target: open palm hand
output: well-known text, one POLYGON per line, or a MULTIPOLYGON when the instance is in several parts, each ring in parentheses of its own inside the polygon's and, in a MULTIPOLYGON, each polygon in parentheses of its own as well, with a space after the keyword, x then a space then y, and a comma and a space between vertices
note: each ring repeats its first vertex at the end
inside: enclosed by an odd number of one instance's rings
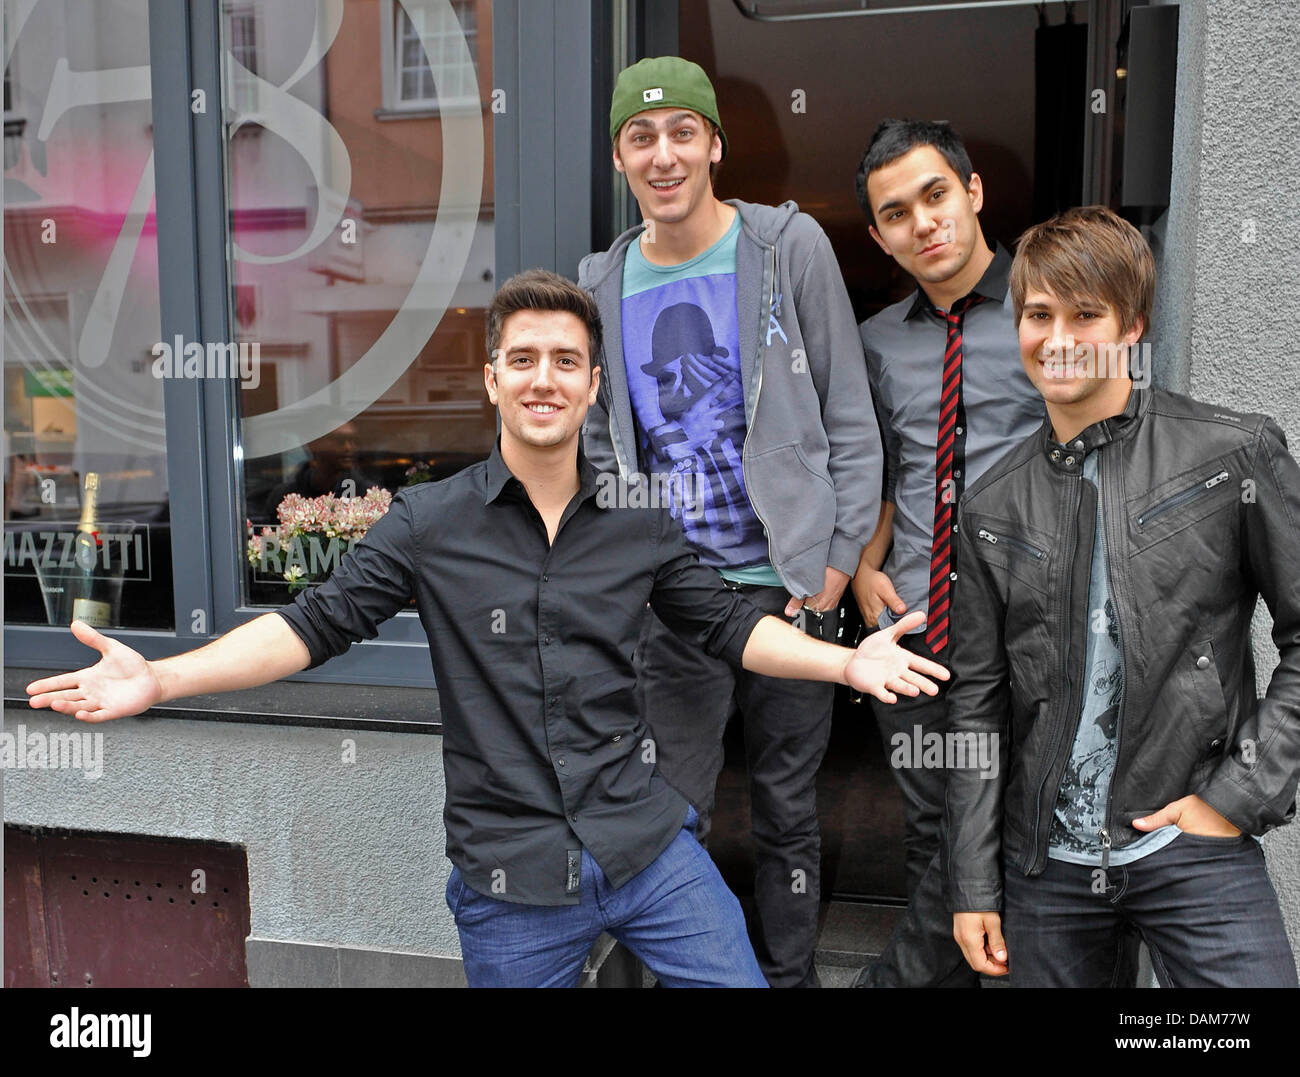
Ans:
POLYGON ((93 666, 36 681, 28 685, 29 705, 35 708, 48 708, 84 721, 99 722, 139 713, 161 699, 162 689, 148 662, 137 652, 120 642, 103 635, 83 621, 72 621, 71 630, 78 640, 100 652, 102 658, 93 666))
POLYGON ((898 641, 908 630, 921 626, 926 616, 920 611, 913 611, 888 628, 870 634, 863 640, 845 666, 845 677, 850 686, 863 693, 872 695, 886 703, 895 703, 899 695, 916 696, 923 692, 928 695, 936 695, 939 687, 930 678, 948 681, 950 675, 945 667, 913 653, 900 645, 898 641))

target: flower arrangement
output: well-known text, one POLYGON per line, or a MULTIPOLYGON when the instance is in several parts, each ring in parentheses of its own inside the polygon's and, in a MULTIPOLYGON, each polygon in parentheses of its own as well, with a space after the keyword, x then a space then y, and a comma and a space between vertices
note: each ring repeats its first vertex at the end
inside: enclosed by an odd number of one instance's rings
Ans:
POLYGON ((413 466, 407 468, 404 474, 405 480, 403 485, 408 486, 430 481, 433 477, 433 463, 429 461, 417 460, 413 466))
POLYGON ((337 497, 333 493, 310 499, 298 493, 287 494, 277 508, 278 527, 263 527, 260 534, 254 534, 251 521, 246 521, 248 535, 247 556, 251 566, 280 575, 288 584, 291 594, 325 578, 364 536, 369 528, 388 511, 393 495, 382 487, 370 487, 364 496, 337 497))

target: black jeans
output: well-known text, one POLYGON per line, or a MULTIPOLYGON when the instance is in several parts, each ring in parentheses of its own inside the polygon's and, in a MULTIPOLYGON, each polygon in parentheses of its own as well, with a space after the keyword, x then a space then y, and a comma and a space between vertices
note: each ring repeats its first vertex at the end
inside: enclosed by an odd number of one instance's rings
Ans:
MULTIPOLYGON (((947 773, 943 768, 893 766, 892 771, 904 799, 904 836, 909 906, 884 952, 858 976, 855 987, 979 987, 979 977, 966 963, 953 937, 951 914, 947 906, 938 857, 947 773)), ((900 744, 907 747, 899 756, 910 761, 912 741, 934 731, 942 736, 947 724, 946 682, 938 682, 939 695, 900 696, 894 705, 871 700, 887 759, 892 761, 900 744)), ((943 664, 947 651, 935 654, 926 644, 922 633, 902 637, 901 644, 921 656, 943 664)))
POLYGON ((1296 965, 1288 943, 1275 892, 1267 875, 1262 848, 1252 837, 1215 838, 1181 834, 1165 847, 1124 867, 1110 866, 1100 883, 1093 867, 1050 860, 1041 876, 1027 877, 1010 865, 1005 870, 1003 931, 1007 946, 1011 987, 1073 986, 1084 987, 1126 986, 1122 974, 1115 974, 1116 940, 1125 925, 1132 925, 1146 941, 1157 978, 1165 987, 1298 987, 1296 965))
MULTIPOLYGON (((969 967, 953 937, 953 918, 948 906, 940 847, 946 836, 941 828, 947 772, 941 768, 892 767, 904 798, 905 835, 904 840, 909 891, 909 906, 882 954, 858 975, 854 987, 919 987, 978 988, 980 977, 969 967)), ((872 700, 887 759, 894 758, 897 734, 906 734, 908 746, 919 735, 947 730, 946 682, 941 682, 938 696, 901 697, 891 705, 872 700)), ((1108 956, 1119 984, 1132 987, 1137 975, 1139 938, 1133 931, 1118 932, 1108 956)), ((936 654, 926 646, 922 633, 903 637, 902 644, 922 656, 943 664, 947 651, 936 654)))
MULTIPOLYGON (((700 812, 697 836, 704 843, 710 830, 717 778, 723 763, 722 733, 736 708, 742 717, 751 796, 751 826, 756 856, 754 946, 762 971, 772 987, 817 985, 814 961, 820 890, 820 838, 816 810, 816 775, 829 741, 834 685, 824 683, 771 678, 736 669, 676 637, 651 612, 647 614, 636 659, 641 712, 652 732, 659 770, 700 812)), ((768 613, 781 616, 790 597, 782 588, 739 586, 748 598, 768 613)), ((806 614, 805 631, 834 642, 839 619, 837 610, 818 619, 806 614)))

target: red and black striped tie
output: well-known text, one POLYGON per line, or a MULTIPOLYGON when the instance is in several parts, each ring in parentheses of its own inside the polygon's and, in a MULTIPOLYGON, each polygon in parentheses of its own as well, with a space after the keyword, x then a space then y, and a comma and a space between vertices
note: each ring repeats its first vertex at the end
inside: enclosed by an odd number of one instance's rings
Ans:
POLYGON ((936 492, 928 610, 925 640, 932 651, 938 653, 948 645, 952 572, 951 539, 957 497, 953 463, 961 401, 962 330, 964 315, 969 308, 982 300, 983 296, 969 295, 957 301, 948 312, 935 311, 947 319, 947 331, 939 414, 936 459, 936 492))

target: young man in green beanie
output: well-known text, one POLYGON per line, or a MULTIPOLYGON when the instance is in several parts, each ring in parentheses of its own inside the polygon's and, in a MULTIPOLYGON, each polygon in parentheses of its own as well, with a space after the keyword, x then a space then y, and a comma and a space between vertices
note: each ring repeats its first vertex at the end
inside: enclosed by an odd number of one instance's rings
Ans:
MULTIPOLYGON (((623 233, 609 250, 583 259, 578 281, 595 295, 607 336, 606 388, 584 426, 587 456, 633 504, 641 486, 668 497, 701 561, 766 612, 799 619, 806 633, 833 641, 838 634, 840 600, 879 516, 883 456, 856 322, 831 246, 819 225, 790 201, 776 207, 716 198, 711 175, 728 150, 713 88, 702 68, 676 56, 643 60, 619 74, 609 117, 614 161, 638 203, 644 224, 623 233)), ((707 836, 727 719, 738 708, 744 723, 756 860, 754 940, 761 969, 772 986, 817 986, 813 962, 820 888, 815 779, 830 733, 833 686, 775 679, 733 669, 679 640, 648 613, 636 657, 639 690, 661 772, 699 809, 701 841, 707 836)))

